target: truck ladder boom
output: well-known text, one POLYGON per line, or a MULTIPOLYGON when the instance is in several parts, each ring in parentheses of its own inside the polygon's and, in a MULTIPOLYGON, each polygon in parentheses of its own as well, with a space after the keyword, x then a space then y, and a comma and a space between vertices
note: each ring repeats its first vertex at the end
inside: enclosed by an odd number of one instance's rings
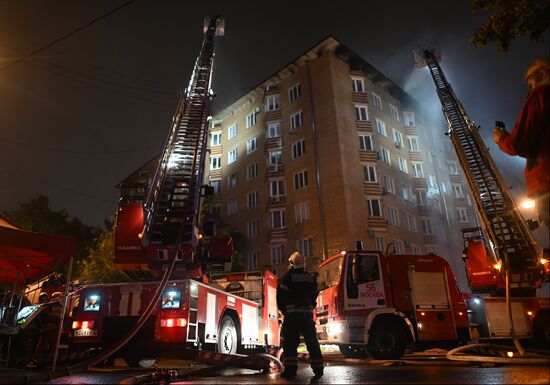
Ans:
POLYGON ((195 229, 197 228, 201 196, 201 191, 206 154, 209 108, 212 96, 210 90, 214 53, 214 36, 223 35, 224 26, 222 17, 205 18, 204 30, 205 34, 201 50, 196 62, 188 87, 179 102, 173 120, 172 126, 158 164, 145 205, 145 215, 144 236, 146 241, 156 244, 173 245, 178 237, 184 243, 194 243, 196 239, 195 229))
POLYGON ((425 49, 421 52, 434 81, 439 99, 449 127, 449 134, 471 192, 475 201, 477 211, 481 218, 482 227, 496 248, 497 257, 503 261, 508 260, 508 268, 514 272, 525 272, 536 268, 537 263, 534 242, 525 221, 517 209, 510 194, 506 188, 502 177, 489 153, 478 131, 478 127, 471 121, 447 80, 432 50, 425 49))

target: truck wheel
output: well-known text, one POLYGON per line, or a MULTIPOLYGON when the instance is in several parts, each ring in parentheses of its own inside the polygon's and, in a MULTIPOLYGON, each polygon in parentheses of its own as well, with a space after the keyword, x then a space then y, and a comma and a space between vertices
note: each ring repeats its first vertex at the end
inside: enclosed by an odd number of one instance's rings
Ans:
POLYGON ((399 359, 404 354, 406 346, 406 336, 402 327, 394 322, 377 322, 371 329, 367 347, 367 350, 371 357, 375 359, 399 359))
POLYGON ((343 356, 347 358, 366 358, 368 355, 366 350, 364 346, 358 345, 338 345, 339 349, 343 356))
POLYGON ((218 340, 218 352, 226 354, 234 354, 237 352, 238 342, 237 331, 233 319, 229 316, 224 316, 221 323, 219 335, 218 340))

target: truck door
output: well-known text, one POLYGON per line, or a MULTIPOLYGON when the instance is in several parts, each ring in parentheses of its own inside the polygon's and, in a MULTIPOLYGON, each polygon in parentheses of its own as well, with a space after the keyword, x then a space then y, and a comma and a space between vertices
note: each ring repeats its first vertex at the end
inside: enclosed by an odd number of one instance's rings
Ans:
POLYGON ((418 336, 418 340, 422 341, 437 340, 457 340, 456 327, 452 310, 446 276, 444 271, 433 272, 415 271, 412 266, 409 270, 409 276, 412 292, 412 298, 417 322, 418 336))
POLYGON ((386 307, 385 291, 380 268, 379 254, 364 254, 362 253, 353 255, 347 259, 346 276, 346 294, 344 304, 345 309, 361 309, 386 307))
POLYGON ((279 332, 278 311, 276 295, 277 287, 277 277, 269 271, 265 271, 263 279, 263 301, 262 316, 264 329, 263 332, 264 336, 267 340, 266 343, 270 346, 279 346, 279 332))

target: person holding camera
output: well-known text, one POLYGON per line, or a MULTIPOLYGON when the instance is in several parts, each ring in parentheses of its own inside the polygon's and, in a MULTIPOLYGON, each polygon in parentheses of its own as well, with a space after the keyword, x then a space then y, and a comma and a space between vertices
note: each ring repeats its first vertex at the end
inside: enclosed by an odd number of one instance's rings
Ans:
POLYGON ((547 57, 535 61, 526 69, 525 80, 530 89, 527 99, 517 119, 513 130, 509 133, 501 126, 495 127, 493 131, 493 140, 503 152, 513 156, 517 155, 526 158, 525 176, 528 196, 534 199, 540 222, 546 226, 546 232, 549 228, 550 206, 549 202, 550 170, 549 150, 548 145, 550 141, 550 61, 547 57))

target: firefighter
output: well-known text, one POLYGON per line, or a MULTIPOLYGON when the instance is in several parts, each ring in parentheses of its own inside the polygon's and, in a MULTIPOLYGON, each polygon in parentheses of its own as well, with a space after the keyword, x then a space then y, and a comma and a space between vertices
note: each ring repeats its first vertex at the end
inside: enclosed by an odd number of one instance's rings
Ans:
POLYGON ((315 277, 304 270, 305 263, 304 259, 300 253, 294 252, 289 259, 288 272, 283 276, 277 289, 277 304, 284 317, 282 332, 284 356, 283 360, 284 370, 281 377, 288 378, 295 377, 297 372, 297 349, 300 342, 300 335, 303 335, 310 357, 310 364, 316 377, 323 376, 323 361, 319 343, 317 339, 313 315, 313 311, 316 305, 316 299, 318 294, 317 281, 315 277))
POLYGON ((55 346, 57 331, 59 324, 62 310, 61 303, 62 293, 57 292, 52 295, 52 300, 50 301, 48 294, 44 292, 42 292, 39 297, 39 302, 44 308, 41 314, 37 317, 40 325, 40 333, 32 361, 27 367, 43 366, 53 353, 55 346))

